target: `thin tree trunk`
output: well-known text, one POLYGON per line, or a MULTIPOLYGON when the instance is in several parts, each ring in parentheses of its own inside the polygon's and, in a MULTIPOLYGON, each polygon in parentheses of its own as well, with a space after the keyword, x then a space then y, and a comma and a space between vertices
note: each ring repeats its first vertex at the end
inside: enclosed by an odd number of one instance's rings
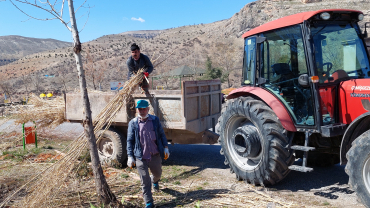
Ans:
POLYGON ((112 202, 116 203, 117 201, 115 195, 111 191, 106 181, 99 159, 97 148, 95 135, 93 129, 91 113, 90 104, 87 91, 86 84, 85 73, 84 73, 81 55, 81 45, 77 28, 76 21, 74 13, 73 0, 68 0, 69 11, 71 22, 71 26, 74 43, 74 54, 76 59, 76 63, 79 77, 79 81, 81 92, 83 96, 83 102, 85 117, 83 122, 85 135, 87 138, 89 143, 91 159, 93 172, 95 180, 96 189, 98 198, 101 202, 105 204, 109 204, 112 202))
POLYGON ((66 84, 64 78, 63 78, 62 82, 63 80, 64 89, 65 93, 67 93, 67 89, 66 84))
POLYGON ((92 79, 94 90, 96 90, 95 78, 93 74, 92 79))

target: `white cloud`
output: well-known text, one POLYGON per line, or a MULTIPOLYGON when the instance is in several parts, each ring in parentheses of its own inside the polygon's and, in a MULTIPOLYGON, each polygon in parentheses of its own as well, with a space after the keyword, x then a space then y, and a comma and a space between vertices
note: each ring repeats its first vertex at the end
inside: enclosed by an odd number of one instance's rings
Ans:
POLYGON ((140 17, 138 18, 132 17, 131 20, 136 21, 145 22, 145 20, 140 17))

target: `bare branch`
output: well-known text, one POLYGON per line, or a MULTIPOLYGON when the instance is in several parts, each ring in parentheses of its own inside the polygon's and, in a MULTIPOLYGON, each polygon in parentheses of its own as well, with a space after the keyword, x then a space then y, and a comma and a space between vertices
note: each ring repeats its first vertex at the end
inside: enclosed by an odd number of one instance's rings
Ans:
MULTIPOLYGON (((54 8, 56 4, 57 4, 58 0, 55 0, 54 4, 53 5, 54 8)), ((48 0, 48 2, 49 2, 49 1, 48 0)))
MULTIPOLYGON (((38 20, 44 21, 51 20, 53 19, 47 19, 49 18, 44 19, 40 19, 32 16, 28 14, 21 9, 11 0, 9 0, 17 9, 27 16, 33 19, 38 20)), ((15 0, 21 3, 29 4, 31 5, 39 8, 50 13, 51 12, 39 6, 28 2, 24 2, 17 0, 15 0)), ((55 19, 57 18, 52 18, 55 19)))
POLYGON ((79 9, 88 1, 86 0, 76 9, 78 10, 75 10, 75 15, 79 9))
POLYGON ((88 21, 90 12, 90 7, 89 9, 85 14, 80 17, 81 19, 87 12, 87 19, 83 27, 79 32, 79 33, 82 32, 86 25, 88 21))
MULTIPOLYGON (((64 24, 67 28, 67 29, 71 31, 71 29, 68 25, 68 23, 67 23, 63 20, 62 15, 58 15, 60 14, 55 10, 54 6, 56 4, 57 0, 56 0, 54 4, 54 5, 52 5, 48 2, 50 1, 47 1, 52 11, 53 12, 48 12, 50 13, 54 12, 59 20, 60 20, 62 24, 64 24)), ((63 0, 62 5, 62 9, 64 6, 64 0, 63 0)))
MULTIPOLYGON (((30 18, 28 19, 20 22, 26 22, 32 19, 33 18, 30 18)), ((6 0, 4 0, 4 1, 5 1, 6 0)))
MULTIPOLYGON (((39 5, 38 5, 36 1, 34 2, 36 3, 31 3, 27 1, 15 0, 17 2, 27 4, 38 8, 41 9, 55 17, 55 18, 48 19, 50 18, 40 19, 35 17, 28 14, 18 7, 13 1, 14 0, 9 0, 16 8, 27 16, 31 18, 32 19, 44 21, 51 20, 59 19, 61 22, 61 23, 65 25, 70 32, 71 30, 71 29, 68 25, 68 23, 66 23, 54 8, 49 2, 50 1, 44 2, 46 3, 39 1, 43 4, 48 4, 51 9, 51 10, 46 9, 39 5)), ((63 0, 63 4, 64 2, 64 0, 63 0)))
POLYGON ((62 3, 61 11, 60 12, 60 16, 63 17, 63 12, 64 8, 65 0, 63 0, 62 3))

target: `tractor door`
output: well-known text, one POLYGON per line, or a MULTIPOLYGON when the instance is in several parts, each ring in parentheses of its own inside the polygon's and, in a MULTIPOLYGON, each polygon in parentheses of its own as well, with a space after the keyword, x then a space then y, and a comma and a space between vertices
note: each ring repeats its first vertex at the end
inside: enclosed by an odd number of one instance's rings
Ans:
POLYGON ((314 55, 316 66, 316 74, 319 78, 320 109, 322 118, 322 125, 326 125, 343 122, 339 116, 339 103, 338 97, 341 85, 341 82, 346 80, 364 78, 369 76, 369 70, 368 59, 364 43, 360 37, 360 31, 357 24, 349 22, 339 22, 330 24, 320 23, 311 24, 311 32, 315 51, 314 55))
POLYGON ((313 104, 311 89, 309 85, 305 86, 301 86, 298 82, 298 78, 302 75, 308 75, 304 46, 302 38, 302 31, 300 25, 297 25, 288 27, 263 33, 260 35, 267 39, 259 46, 259 60, 260 64, 259 71, 259 77, 263 78, 264 82, 261 86, 267 89, 283 102, 297 125, 308 126, 314 126, 315 124, 313 104))
POLYGON ((254 85, 255 83, 255 77, 256 57, 256 37, 250 37, 245 40, 244 57, 244 61, 243 66, 244 64, 243 77, 243 85, 254 85))

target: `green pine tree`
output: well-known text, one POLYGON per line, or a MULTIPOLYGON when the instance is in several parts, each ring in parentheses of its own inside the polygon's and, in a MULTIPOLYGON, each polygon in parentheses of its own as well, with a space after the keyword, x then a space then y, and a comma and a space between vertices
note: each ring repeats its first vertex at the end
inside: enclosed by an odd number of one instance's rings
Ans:
POLYGON ((222 77, 222 68, 213 68, 212 66, 212 62, 211 58, 207 56, 206 67, 206 72, 203 77, 201 77, 202 80, 217 79, 221 79, 222 77))

